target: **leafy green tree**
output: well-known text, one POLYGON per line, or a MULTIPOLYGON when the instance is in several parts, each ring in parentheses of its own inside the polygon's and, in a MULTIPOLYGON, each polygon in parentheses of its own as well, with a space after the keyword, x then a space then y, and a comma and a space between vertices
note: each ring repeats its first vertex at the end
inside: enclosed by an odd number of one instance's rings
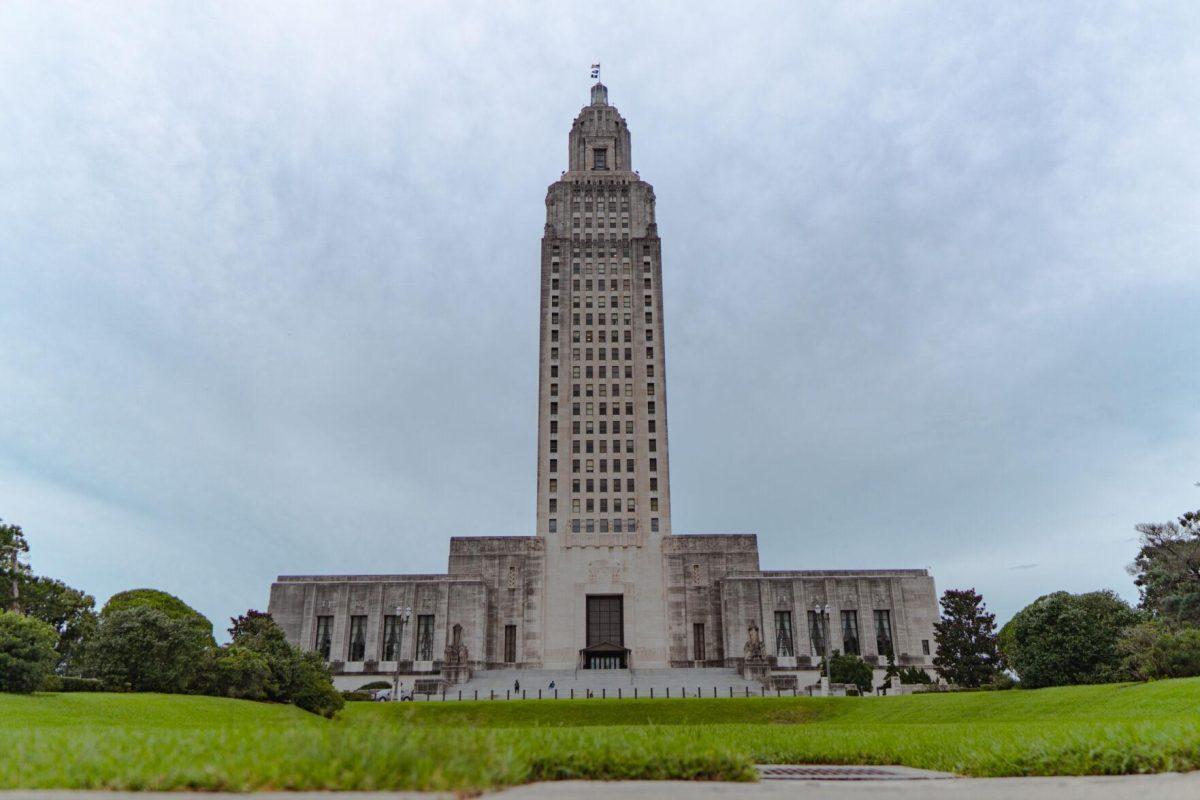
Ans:
POLYGON ((1200 626, 1200 510, 1183 514, 1174 522, 1141 524, 1137 526, 1140 537, 1141 547, 1137 556, 1128 569, 1140 591, 1141 607, 1160 619, 1174 625, 1200 626))
POLYGON ((58 580, 42 576, 31 576, 22 581, 20 592, 23 609, 26 614, 50 624, 56 630, 58 661, 57 672, 68 673, 75 669, 84 641, 95 631, 98 619, 94 609, 95 602, 93 597, 58 580))
POLYGON ((146 608, 156 610, 173 619, 182 621, 193 627, 197 633, 206 637, 208 643, 215 646, 212 623, 205 617, 176 596, 156 589, 141 588, 121 592, 112 596, 101 610, 100 615, 102 619, 112 613, 133 608, 146 608))
POLYGON ((223 647, 206 649, 194 688, 203 694, 261 701, 276 699, 277 690, 268 656, 262 653, 235 644, 223 647))
POLYGON ((106 608, 102 615, 95 635, 87 642, 81 663, 86 676, 101 678, 109 688, 174 693, 184 692, 191 686, 206 649, 210 647, 211 635, 202 633, 192 619, 170 617, 162 611, 148 607, 135 606, 112 611, 106 608))
POLYGON ((43 681, 51 672, 58 659, 54 648, 57 638, 53 629, 45 622, 16 613, 0 611, 0 692, 30 693, 39 689, 43 681))
POLYGON ((22 560, 22 554, 29 552, 29 544, 20 526, 0 524, 0 608, 17 609, 23 613, 48 623, 54 628, 58 636, 57 650, 59 655, 57 668, 59 672, 68 672, 82 642, 95 627, 94 598, 55 579, 33 574, 29 565, 22 560))
POLYGON ((1001 631, 1000 642, 1006 663, 1017 673, 1024 688, 1038 688, 1048 686, 1111 682, 1128 677, 1122 672, 1117 642, 1125 630, 1140 621, 1139 614, 1113 592, 1106 590, 1080 594, 1059 591, 1039 598, 1016 614, 1001 631))
POLYGON ((2 590, 7 596, 7 609, 18 614, 21 610, 20 599, 20 585, 23 579, 30 574, 30 568, 24 557, 29 551, 29 545, 20 526, 4 523, 0 519, 0 585, 4 585, 2 590))
POLYGON ((912 666, 900 668, 899 673, 901 684, 930 684, 934 681, 929 674, 924 670, 918 667, 912 666))
MULTIPOLYGON (((861 693, 866 694, 872 690, 873 682, 873 670, 861 657, 851 654, 841 654, 834 649, 829 660, 829 672, 830 682, 836 684, 851 684, 856 685, 861 693)), ((817 667, 823 676, 825 669, 825 663, 823 659, 817 667)))
POLYGON ((1200 628, 1185 628, 1174 631, 1159 622, 1150 621, 1133 626, 1125 631, 1117 644, 1117 650, 1122 659, 1122 667, 1132 678, 1144 680, 1200 676, 1200 628))
POLYGON ((1002 667, 997 641, 995 615, 987 611, 982 597, 973 588, 963 590, 949 589, 944 592, 940 601, 942 610, 941 619, 934 624, 936 651, 933 663, 948 683, 974 688, 991 682, 1002 667))
POLYGON ((344 699, 334 688, 329 670, 324 661, 316 653, 305 653, 288 642, 285 633, 268 614, 252 610, 231 620, 230 634, 233 641, 227 646, 210 651, 197 684, 201 691, 228 696, 292 703, 305 710, 330 717, 343 707, 344 699))

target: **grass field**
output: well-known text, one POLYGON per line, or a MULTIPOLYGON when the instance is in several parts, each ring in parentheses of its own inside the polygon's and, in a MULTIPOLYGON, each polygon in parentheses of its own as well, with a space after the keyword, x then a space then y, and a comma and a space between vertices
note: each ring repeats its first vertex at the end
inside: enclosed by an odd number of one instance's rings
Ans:
POLYGON ((793 698, 537 701, 393 704, 352 703, 332 723, 289 707, 203 697, 87 694, 0 695, 0 788, 255 789, 478 789, 538 780, 574 778, 660 778, 753 780, 753 763, 894 763, 971 775, 1111 774, 1200 769, 1200 678, 1152 683, 1022 691, 878 698, 793 698))

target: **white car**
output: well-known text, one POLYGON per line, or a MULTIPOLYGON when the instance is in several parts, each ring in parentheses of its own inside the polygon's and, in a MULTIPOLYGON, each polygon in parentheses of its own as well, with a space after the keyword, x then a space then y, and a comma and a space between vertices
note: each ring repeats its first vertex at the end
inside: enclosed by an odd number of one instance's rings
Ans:
MULTIPOLYGON (((392 690, 390 689, 383 689, 375 690, 373 694, 373 701, 382 702, 387 702, 392 700, 392 690)), ((399 700, 404 701, 413 701, 413 696, 411 691, 407 690, 402 687, 400 690, 399 700)))

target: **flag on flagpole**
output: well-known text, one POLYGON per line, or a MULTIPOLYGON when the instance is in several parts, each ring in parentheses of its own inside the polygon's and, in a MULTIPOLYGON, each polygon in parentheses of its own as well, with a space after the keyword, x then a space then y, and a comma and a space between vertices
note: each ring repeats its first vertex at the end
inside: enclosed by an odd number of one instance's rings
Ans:
POLYGON ((600 63, 595 63, 591 65, 591 78, 599 80, 600 75, 600 63))

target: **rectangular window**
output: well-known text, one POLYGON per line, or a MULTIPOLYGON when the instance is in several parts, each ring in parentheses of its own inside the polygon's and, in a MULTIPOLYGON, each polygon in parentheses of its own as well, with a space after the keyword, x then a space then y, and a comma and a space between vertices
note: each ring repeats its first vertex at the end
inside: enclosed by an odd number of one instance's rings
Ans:
POLYGON ((922 639, 922 653, 925 655, 930 655, 930 642, 926 639, 922 639))
POLYGON ((843 648, 844 654, 860 655, 859 632, 858 627, 857 612, 853 610, 843 610, 841 613, 843 648))
POLYGON ((399 655, 400 635, 399 617, 392 615, 386 615, 384 618, 383 635, 383 661, 393 661, 398 660, 399 655))
POLYGON ((356 615, 350 617, 350 630, 348 654, 348 662, 360 662, 364 660, 366 642, 365 638, 366 616, 356 615))
POLYGON ((316 632, 314 644, 314 648, 327 662, 330 658, 331 652, 332 616, 318 616, 316 620, 316 632))
POLYGON ((659 532, 659 518, 655 517, 651 519, 651 532, 659 532))
POLYGON ((556 518, 550 518, 548 521, 548 533, 557 533, 557 522, 556 518))
POLYGON ((791 611, 776 611, 774 614, 776 646, 776 655, 780 657, 791 657, 795 655, 793 642, 792 621, 791 611))
POLYGON ((606 643, 623 647, 623 595, 588 595, 586 603, 587 618, 586 633, 586 647, 606 643))
POLYGON ((813 656, 817 658, 823 658, 825 653, 825 644, 824 617, 811 610, 807 612, 810 635, 810 642, 813 656))
POLYGON ((418 614, 417 619, 417 645, 415 649, 417 656, 416 661, 433 661, 433 614, 418 614))
POLYGON ((893 641, 890 617, 890 610, 874 610, 874 617, 876 637, 877 653, 881 656, 886 656, 893 653, 893 641))
POLYGON ((698 661, 702 661, 706 660, 705 649, 704 623, 695 623, 693 626, 693 660, 698 661))
POLYGON ((593 152, 593 168, 596 170, 607 170, 607 152, 606 148, 596 148, 593 152))
POLYGON ((509 663, 516 663, 516 625, 506 625, 504 635, 504 662, 509 663))

